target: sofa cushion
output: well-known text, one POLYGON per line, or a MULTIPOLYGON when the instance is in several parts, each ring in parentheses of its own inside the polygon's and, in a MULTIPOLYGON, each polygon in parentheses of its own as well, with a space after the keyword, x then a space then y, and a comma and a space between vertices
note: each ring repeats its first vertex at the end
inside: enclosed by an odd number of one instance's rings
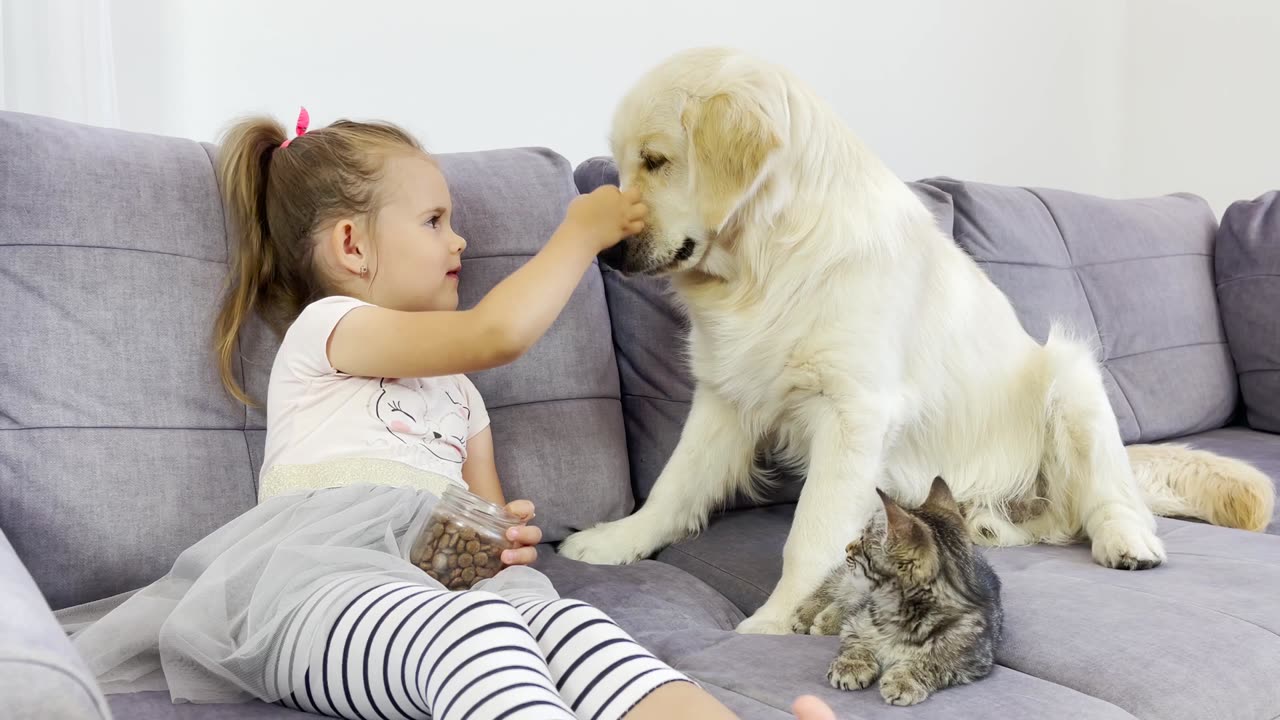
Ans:
POLYGON ((256 701, 241 703, 213 704, 173 703, 167 691, 151 691, 107 696, 114 717, 121 719, 140 720, 297 720, 315 719, 315 715, 272 704, 256 701))
MULTIPOLYGON (((213 147, 190 141, 82 126, 47 118, 0 112, 0 293, 8 308, 0 318, 0 431, 0 524, 52 606, 59 608, 141 586, 164 573, 181 550, 253 505, 262 451, 264 414, 237 405, 221 388, 209 342, 226 269, 228 237, 212 164, 213 147)), ((491 410, 499 464, 508 495, 534 499, 547 539, 558 539, 574 528, 625 515, 632 507, 616 370, 601 276, 592 268, 549 333, 520 362, 473 377, 491 410), (572 453, 552 448, 567 437, 574 438, 572 453)), ((568 162, 547 150, 519 149, 438 157, 454 196, 457 229, 470 240, 461 292, 464 305, 470 305, 550 237, 575 191, 568 162)), ((259 324, 251 324, 241 348, 243 383, 262 399, 277 340, 259 324)))
MULTIPOLYGON (((687 320, 680 305, 674 301, 668 279, 659 277, 627 276, 603 266, 603 274, 620 378, 632 482, 637 499, 645 499, 674 448, 689 411, 694 383, 683 351, 688 331, 687 320)), ((574 176, 580 192, 587 193, 602 185, 620 182, 614 161, 601 157, 587 160, 576 169, 574 176)), ((953 213, 950 196, 936 188, 912 183, 912 189, 923 200, 943 228, 949 232, 953 213)), ((795 501, 799 489, 794 477, 781 475, 779 487, 765 495, 765 503, 795 501)), ((750 504, 741 498, 733 506, 750 504)))
POLYGON ((838 651, 838 640, 829 637, 740 635, 727 631, 705 631, 680 635, 672 633, 643 634, 645 644, 691 677, 746 720, 788 720, 794 716, 786 711, 799 694, 817 695, 831 706, 837 718, 865 720, 900 720, 905 717, 929 720, 985 720, 991 718, 1034 718, 1038 720, 1132 720, 1134 716, 1117 705, 1059 684, 1004 666, 997 666, 989 676, 974 684, 939 691, 909 710, 884 703, 877 686, 861 691, 843 691, 832 688, 826 680, 827 668, 838 651))
POLYGON ((1254 200, 1236 202, 1228 208, 1219 227, 1215 249, 1217 291, 1227 337, 1238 375, 1248 422, 1255 429, 1280 433, 1280 191, 1271 191, 1254 200))
MULTIPOLYGON (((1170 442, 1185 443, 1189 446, 1235 458, 1249 463, 1270 477, 1280 495, 1280 435, 1256 431, 1243 427, 1227 427, 1171 440, 1170 442)), ((1277 507, 1265 532, 1280 536, 1280 507, 1277 507)))
POLYGON ((5 716, 11 718, 109 718, 108 706, 93 677, 59 625, 26 568, 22 564, 4 534, 0 531, 0 671, 0 698, 4 699, 5 716))
POLYGON ((542 545, 534 567, 549 577, 560 596, 577 598, 598 606, 629 631, 642 632, 660 628, 675 631, 706 629, 732 630, 745 617, 736 606, 701 579, 674 566, 654 560, 643 560, 633 564, 620 566, 594 565, 568 559, 556 553, 550 545, 542 545))
POLYGON ((1235 409, 1237 385, 1214 293, 1213 245, 1216 222, 1205 200, 1187 194, 1135 200, 1110 200, 1061 191, 997 186, 936 177, 925 182, 950 194, 954 203, 953 236, 1008 297, 1027 331, 1042 343, 1055 320, 1098 344, 1107 388, 1125 442, 1148 442, 1225 426, 1235 409))
MULTIPOLYGON (((798 694, 817 694, 829 703, 840 718, 898 718, 903 710, 885 705, 877 692, 840 692, 829 687, 824 676, 837 647, 834 638, 744 636, 732 630, 743 617, 739 610, 705 584, 678 569, 659 562, 643 561, 632 566, 610 567, 585 565, 544 551, 537 566, 550 577, 562 595, 582 599, 602 609, 646 647, 674 667, 686 673, 746 720, 780 720, 792 717, 787 709, 798 694)), ((1008 668, 1000 668, 988 679, 968 687, 939 693, 911 711, 911 717, 931 718, 1033 717, 1038 718, 1130 718, 1128 714, 1108 703, 1008 668)))
POLYGON ((87 127, 35 116, 0 112, 0 294, 9 306, 0 318, 0 461, 5 480, 0 486, 0 523, 52 606, 61 607, 129 589, 164 572, 181 549, 253 504, 254 490, 243 431, 247 415, 221 389, 209 346, 213 319, 226 266, 228 241, 208 150, 195 142, 87 127))
POLYGON ((657 555, 657 559, 681 569, 707 583, 748 615, 765 602, 780 576, 783 544, 791 526, 795 504, 781 503, 766 507, 730 511, 713 518, 706 530, 691 538, 666 548, 657 555))
MULTIPOLYGON (((1181 718, 1273 718, 1280 712, 1280 686, 1275 683, 1275 669, 1280 667, 1280 605, 1270 601, 1280 592, 1280 537, 1161 518, 1158 531, 1167 545, 1169 563, 1151 571, 1133 573, 1106 569, 1093 563, 1087 545, 1008 548, 985 551, 1002 579, 1006 634, 996 657, 1001 667, 1087 694, 1137 716, 1173 720, 1181 718), (1195 653, 1194 672, 1188 672, 1187 651, 1195 653)), ((791 523, 791 505, 732 512, 716 519, 700 536, 664 551, 659 558, 701 578, 750 613, 762 604, 780 576, 782 546, 791 523)), ((772 661, 758 670, 769 675, 792 664, 772 661)))

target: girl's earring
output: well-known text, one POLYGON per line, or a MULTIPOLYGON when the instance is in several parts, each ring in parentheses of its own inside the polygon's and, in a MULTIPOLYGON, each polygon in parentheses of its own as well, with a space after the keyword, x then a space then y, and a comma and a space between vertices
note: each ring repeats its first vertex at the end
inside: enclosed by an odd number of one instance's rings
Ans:
POLYGON ((363 277, 368 274, 368 270, 367 265, 362 265, 360 268, 360 276, 363 277))

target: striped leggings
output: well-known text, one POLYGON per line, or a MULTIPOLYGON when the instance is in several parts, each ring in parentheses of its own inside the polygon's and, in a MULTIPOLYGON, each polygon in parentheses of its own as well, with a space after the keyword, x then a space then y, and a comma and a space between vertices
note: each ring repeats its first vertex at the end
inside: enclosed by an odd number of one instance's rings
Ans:
POLYGON ((298 710, 356 720, 455 719, 545 720, 566 718, 619 719, 658 686, 688 679, 653 656, 599 610, 575 599, 550 600, 518 590, 499 595, 483 591, 448 592, 406 582, 388 582, 361 589, 348 580, 316 593, 300 607, 284 631, 282 647, 268 672, 268 689, 275 689, 279 704, 298 710), (323 616, 328 627, 301 632, 306 623, 323 616))

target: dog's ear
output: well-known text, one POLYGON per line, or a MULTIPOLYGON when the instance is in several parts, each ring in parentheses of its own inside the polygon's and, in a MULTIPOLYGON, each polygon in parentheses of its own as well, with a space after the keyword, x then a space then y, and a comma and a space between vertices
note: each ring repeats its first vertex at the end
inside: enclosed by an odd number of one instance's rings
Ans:
POLYGON ((940 475, 934 479, 928 496, 924 503, 925 507, 939 511, 948 512, 957 515, 963 515, 947 484, 940 475))
POLYGON ((689 140, 689 161, 691 186, 705 227, 715 231, 720 230, 751 192, 765 169, 767 160, 782 144, 778 132, 760 105, 739 93, 720 93, 701 100, 690 100, 682 113, 681 121, 689 140))

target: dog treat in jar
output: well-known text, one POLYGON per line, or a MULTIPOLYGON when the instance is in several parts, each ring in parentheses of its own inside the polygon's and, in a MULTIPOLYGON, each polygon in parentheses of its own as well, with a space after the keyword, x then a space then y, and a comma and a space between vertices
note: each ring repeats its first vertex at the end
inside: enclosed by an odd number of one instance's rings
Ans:
POLYGON ((480 580, 490 578, 502 569, 501 552, 514 546, 506 537, 507 530, 520 524, 520 519, 503 508, 489 502, 452 483, 440 499, 411 550, 410 561, 447 588, 453 590, 467 589, 480 580))

